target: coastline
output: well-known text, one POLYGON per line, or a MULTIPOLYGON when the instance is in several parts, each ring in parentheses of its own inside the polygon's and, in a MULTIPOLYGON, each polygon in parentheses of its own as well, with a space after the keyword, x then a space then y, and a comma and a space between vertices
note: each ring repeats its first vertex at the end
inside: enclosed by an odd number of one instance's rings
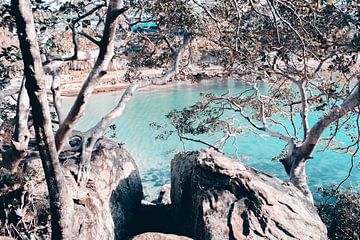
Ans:
MULTIPOLYGON (((130 85, 128 84, 118 84, 110 85, 100 84, 94 88, 93 94, 99 93, 110 92, 114 92, 119 91, 125 89, 130 85)), ((72 97, 77 96, 80 91, 80 88, 70 88, 72 87, 65 89, 61 89, 61 96, 66 97, 72 97)))
MULTIPOLYGON (((217 78, 205 78, 198 82, 193 82, 189 80, 185 80, 179 81, 169 82, 165 84, 159 85, 153 85, 147 86, 138 90, 139 91, 146 91, 157 88, 163 88, 171 86, 178 84, 195 85, 199 84, 200 82, 209 81, 218 81, 220 82, 229 80, 234 78, 223 78, 225 79, 217 78)), ((125 90, 130 84, 123 83, 123 84, 119 83, 121 84, 117 84, 111 85, 101 84, 95 87, 93 93, 94 94, 112 92, 118 92, 122 90, 125 90)), ((73 97, 77 96, 80 91, 80 88, 69 88, 65 89, 61 89, 61 96, 64 97, 73 97)))
MULTIPOLYGON (((143 91, 150 90, 155 88, 159 88, 171 86, 178 84, 196 85, 204 81, 225 81, 231 79, 238 79, 238 77, 230 77, 225 75, 223 71, 218 71, 214 73, 210 74, 205 69, 204 73, 207 74, 202 78, 196 81, 192 81, 191 79, 186 78, 186 77, 180 80, 176 81, 172 81, 165 84, 159 85, 152 85, 139 89, 139 91, 143 91)), ((127 88, 131 84, 127 83, 112 83, 106 82, 108 83, 99 83, 99 85, 94 88, 93 94, 111 92, 118 92, 127 88)), ((61 96, 66 97, 72 97, 76 96, 80 91, 82 84, 79 84, 79 82, 72 83, 67 83, 61 87, 61 96)))

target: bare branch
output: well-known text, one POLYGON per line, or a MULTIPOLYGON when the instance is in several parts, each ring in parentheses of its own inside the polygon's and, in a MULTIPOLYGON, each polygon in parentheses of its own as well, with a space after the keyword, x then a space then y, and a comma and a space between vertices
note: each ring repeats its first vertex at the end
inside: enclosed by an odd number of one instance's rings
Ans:
POLYGON ((174 55, 174 60, 172 68, 166 72, 162 77, 149 79, 140 81, 132 84, 127 88, 116 106, 107 114, 92 128, 83 134, 81 134, 82 142, 82 164, 79 170, 78 182, 83 183, 88 179, 88 175, 90 166, 91 155, 94 147, 98 139, 102 138, 106 130, 112 123, 114 119, 120 117, 124 111, 127 104, 137 89, 145 87, 151 85, 155 85, 164 84, 172 77, 177 74, 179 70, 180 62, 182 56, 191 39, 190 35, 185 35, 183 41, 183 42, 179 49, 174 55))
POLYGON ((12 143, 12 147, 3 152, 3 160, 1 166, 6 168, 12 172, 16 172, 17 168, 19 164, 26 156, 26 150, 28 147, 30 137, 30 133, 28 127, 28 117, 30 109, 29 102, 29 98, 25 86, 25 78, 24 78, 21 85, 20 90, 18 97, 17 104, 15 130, 13 136, 12 143))
POLYGON ((48 64, 49 62, 56 61, 67 61, 76 60, 78 57, 78 52, 79 52, 77 39, 76 24, 83 19, 91 15, 98 10, 107 5, 103 4, 102 4, 96 6, 87 12, 73 20, 69 26, 72 32, 72 42, 74 47, 73 48, 73 55, 72 55, 68 57, 64 56, 58 57, 53 57, 48 60, 45 64, 48 64))
POLYGON ((52 76, 53 79, 51 87, 52 94, 53 98, 53 103, 58 119, 60 125, 64 120, 64 116, 62 112, 61 105, 61 89, 60 91, 61 80, 60 76, 59 76, 55 73, 53 73, 52 76))
POLYGON ((360 94, 359 83, 355 90, 341 105, 335 106, 333 110, 323 116, 320 120, 316 122, 310 130, 306 139, 301 147, 305 155, 310 155, 320 138, 322 134, 329 125, 335 121, 341 118, 350 111, 352 111, 356 106, 360 105, 360 94))
POLYGON ((114 52, 114 38, 116 30, 117 24, 117 17, 128 8, 121 8, 121 0, 111 0, 109 4, 105 25, 103 36, 100 43, 100 51, 94 67, 90 73, 84 83, 71 109, 63 123, 60 125, 55 137, 57 150, 61 151, 76 124, 81 116, 83 115, 85 107, 95 87, 101 78, 105 75, 110 62, 113 56, 114 52))
POLYGON ((304 138, 303 139, 305 140, 307 135, 309 126, 308 119, 308 100, 306 94, 305 87, 305 81, 301 81, 296 84, 298 86, 301 98, 301 111, 300 113, 302 121, 303 133, 304 138))
POLYGON ((93 43, 98 46, 100 45, 100 41, 97 40, 85 32, 79 32, 79 35, 83 36, 93 43))
POLYGON ((181 140, 182 140, 182 139, 194 142, 200 143, 205 145, 209 147, 214 149, 215 150, 220 153, 222 153, 222 152, 219 148, 204 141, 199 139, 196 139, 180 135, 179 136, 181 140))

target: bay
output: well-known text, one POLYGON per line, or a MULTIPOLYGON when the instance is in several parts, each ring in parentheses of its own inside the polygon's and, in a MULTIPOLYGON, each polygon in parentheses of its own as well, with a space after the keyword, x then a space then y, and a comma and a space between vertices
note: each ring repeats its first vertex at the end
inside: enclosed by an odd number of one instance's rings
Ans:
MULTIPOLYGON (((168 129, 172 129, 165 115, 174 109, 180 109, 192 105, 201 98, 200 93, 209 92, 220 94, 228 93, 235 94, 247 88, 241 81, 229 80, 225 81, 204 81, 199 84, 194 85, 183 83, 165 86, 153 87, 139 90, 130 101, 121 117, 115 121, 116 129, 108 131, 107 136, 115 134, 116 140, 124 145, 134 158, 139 168, 144 188, 144 193, 147 200, 156 198, 161 186, 170 182, 170 162, 176 152, 187 150, 193 150, 206 147, 198 143, 190 142, 182 143, 176 135, 171 136, 165 141, 155 139, 160 132, 150 126, 151 123, 166 125, 168 129)), ((270 160, 279 154, 285 146, 284 142, 274 138, 250 133, 243 136, 238 136, 234 144, 230 142, 224 146, 224 151, 227 155, 232 156, 259 170, 286 180, 287 176, 281 164, 270 160)), ((351 164, 351 156, 337 153, 331 150, 320 152, 315 151, 313 158, 307 161, 307 172, 309 184, 316 200, 321 198, 316 189, 329 185, 337 184, 346 177, 351 164)), ((108 112, 116 105, 121 96, 122 92, 106 93, 94 94, 86 107, 85 114, 75 127, 80 130, 86 130, 93 126, 108 112)), ((359 160, 355 158, 355 167, 350 178, 346 183, 347 186, 353 186, 357 187, 360 180, 360 173, 358 167, 359 160)), ((64 108, 67 112, 75 98, 65 97, 63 101, 64 108)), ((341 132, 336 140, 342 142, 350 141, 341 132)), ((310 125, 316 121, 320 115, 312 114, 309 118, 310 125)), ((281 120, 285 125, 290 127, 290 120, 276 116, 277 120, 281 120)), ((204 137, 208 141, 214 143, 220 136, 204 137)), ((241 124, 246 126, 246 122, 241 119, 235 113, 228 117, 238 118, 241 124)), ((279 127, 275 130, 283 131, 279 127)), ((299 116, 295 121, 300 121, 299 116)))

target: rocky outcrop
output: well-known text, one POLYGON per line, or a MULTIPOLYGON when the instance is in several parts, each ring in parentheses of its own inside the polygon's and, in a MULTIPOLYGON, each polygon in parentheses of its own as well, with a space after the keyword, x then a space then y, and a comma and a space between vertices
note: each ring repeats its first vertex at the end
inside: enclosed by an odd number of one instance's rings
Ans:
POLYGON ((92 155, 91 164, 91 169, 88 182, 85 187, 79 187, 76 182, 77 166, 78 166, 76 157, 71 158, 62 156, 67 160, 63 164, 65 173, 67 177, 69 189, 74 198, 74 215, 77 221, 74 222, 73 231, 78 233, 78 239, 127 239, 132 233, 135 222, 135 216, 139 208, 142 197, 142 187, 139 172, 133 159, 127 151, 120 145, 108 139, 102 139, 97 142, 92 155))
MULTIPOLYGON (((142 195, 142 187, 139 172, 133 159, 123 146, 109 139, 100 139, 95 145, 91 160, 91 165, 87 182, 79 185, 77 181, 79 171, 80 155, 79 151, 64 151, 59 156, 69 193, 72 199, 73 205, 72 214, 74 218, 72 230, 78 240, 128 239, 137 233, 135 225, 140 211, 142 195)), ((17 174, 11 176, 13 180, 11 187, 4 188, 4 184, 0 181, 0 225, 5 224, 7 229, 11 229, 13 236, 22 236, 26 238, 31 232, 31 239, 50 239, 51 232, 49 218, 49 201, 45 198, 48 194, 47 187, 40 159, 24 160, 17 174), (22 226, 16 229, 10 226, 22 226), (39 225, 34 225, 35 221, 39 225), (2 206, 6 207, 3 211, 2 206)), ((0 227, 0 235, 10 233, 5 229, 0 227)), ((4 180, 7 175, 2 175, 0 170, 0 179, 4 180)), ((76 140, 71 144, 76 145, 76 140)))
POLYGON ((179 226, 179 233, 198 239, 319 239, 327 239, 327 232, 325 226, 320 219, 314 206, 308 202, 297 188, 276 178, 257 171, 214 151, 208 150, 201 150, 192 152, 177 154, 171 163, 171 199, 174 210, 174 216, 179 226))

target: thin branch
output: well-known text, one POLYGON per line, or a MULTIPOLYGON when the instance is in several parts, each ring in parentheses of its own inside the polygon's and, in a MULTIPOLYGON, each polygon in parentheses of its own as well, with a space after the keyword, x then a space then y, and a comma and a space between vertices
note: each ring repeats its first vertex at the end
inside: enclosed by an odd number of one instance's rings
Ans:
POLYGON ((214 149, 215 150, 220 153, 222 153, 222 151, 218 148, 217 147, 206 142, 202 140, 198 139, 196 139, 184 136, 179 136, 182 141, 183 139, 186 140, 195 142, 203 144, 209 147, 214 149))
MULTIPOLYGON (((338 184, 334 191, 335 192, 337 192, 339 189, 350 177, 355 164, 354 165, 355 159, 355 158, 359 150, 360 146, 359 142, 360 140, 360 124, 359 119, 360 115, 358 112, 356 123, 357 121, 357 135, 358 133, 356 144, 356 148, 354 152, 352 153, 351 158, 351 164, 346 177, 338 184)), ((329 202, 327 201, 333 196, 329 196, 325 201, 325 202, 329 202)))
POLYGON ((73 48, 73 53, 72 55, 68 57, 66 56, 56 57, 52 57, 44 63, 46 65, 54 61, 67 61, 76 60, 78 57, 78 52, 79 52, 77 39, 76 24, 83 19, 91 15, 98 10, 106 6, 105 4, 101 4, 96 6, 87 12, 80 16, 75 19, 73 19, 71 24, 69 26, 72 32, 72 42, 74 47, 73 48))
POLYGON ((79 32, 79 35, 83 36, 93 43, 98 46, 100 45, 100 41, 98 40, 97 40, 85 32, 79 32))

